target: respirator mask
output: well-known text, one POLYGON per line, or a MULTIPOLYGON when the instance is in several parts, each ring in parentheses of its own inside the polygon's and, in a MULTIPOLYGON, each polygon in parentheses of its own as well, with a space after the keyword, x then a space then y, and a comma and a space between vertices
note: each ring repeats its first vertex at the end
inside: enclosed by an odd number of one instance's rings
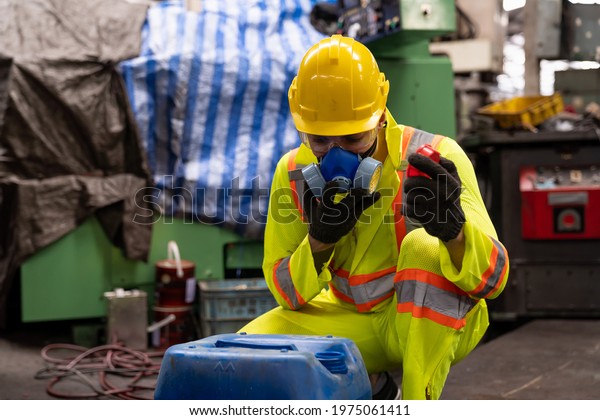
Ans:
POLYGON ((303 176, 308 186, 316 197, 321 197, 324 189, 327 182, 334 181, 341 190, 341 192, 346 192, 353 188, 359 188, 367 190, 370 194, 374 193, 380 180, 381 175, 382 163, 373 158, 369 157, 363 158, 358 154, 347 151, 339 147, 333 147, 323 156, 318 164, 313 163, 303 168, 302 171, 303 176))

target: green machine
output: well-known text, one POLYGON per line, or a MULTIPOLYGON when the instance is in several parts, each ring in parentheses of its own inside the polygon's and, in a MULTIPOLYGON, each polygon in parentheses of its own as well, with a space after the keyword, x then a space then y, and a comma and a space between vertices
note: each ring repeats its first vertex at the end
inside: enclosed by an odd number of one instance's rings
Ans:
POLYGON ((366 44, 376 57, 381 71, 385 73, 390 83, 390 93, 388 99, 388 107, 398 122, 431 132, 455 138, 456 132, 455 98, 452 66, 449 58, 445 56, 432 56, 429 51, 429 43, 432 38, 453 32, 456 26, 456 14, 454 0, 380 0, 354 1, 342 0, 339 5, 343 8, 339 26, 342 32, 366 44))
MULTIPOLYGON (((227 267, 252 270, 261 265, 263 244, 244 240, 236 234, 224 228, 196 223, 191 225, 177 219, 168 224, 164 220, 154 224, 149 263, 126 260, 118 249, 111 245, 94 217, 70 234, 39 252, 21 266, 22 318, 23 322, 92 318, 105 316, 107 308, 102 293, 117 288, 138 288, 146 291, 151 299, 154 287, 154 262, 167 258, 167 243, 172 240, 177 242, 181 251, 181 258, 195 263, 197 280, 228 278, 227 267)), ((455 6, 452 0, 368 0, 364 1, 340 1, 343 12, 342 32, 363 42, 371 49, 390 82, 389 108, 398 122, 438 134, 454 137, 456 131, 453 76, 450 60, 446 57, 432 56, 428 49, 430 38, 455 31, 455 6)))
POLYGON ((134 288, 146 291, 150 303, 152 303, 155 284, 155 263, 168 257, 167 245, 169 241, 176 241, 183 259, 193 262, 196 268, 195 275, 198 280, 219 279, 236 276, 236 271, 255 271, 262 261, 262 242, 245 240, 236 234, 223 228, 197 223, 187 223, 180 219, 161 219, 154 225, 148 263, 124 259, 120 250, 111 244, 96 219, 92 217, 68 235, 38 252, 21 266, 21 316, 23 322, 95 318, 106 315, 106 304, 103 293, 117 288, 130 289, 134 288))

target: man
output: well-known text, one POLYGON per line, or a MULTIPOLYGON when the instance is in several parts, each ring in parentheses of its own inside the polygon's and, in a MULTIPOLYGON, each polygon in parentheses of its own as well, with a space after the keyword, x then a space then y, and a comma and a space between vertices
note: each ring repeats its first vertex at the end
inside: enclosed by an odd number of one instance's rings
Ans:
POLYGON ((348 337, 358 345, 370 375, 375 399, 392 399, 398 396, 396 385, 387 372, 402 368, 402 397, 406 399, 438 399, 451 366, 469 353, 481 339, 489 323, 485 299, 498 297, 505 285, 508 273, 508 255, 498 240, 481 198, 472 166, 466 155, 454 140, 397 124, 385 106, 390 85, 369 50, 353 39, 335 35, 313 46, 304 57, 289 90, 290 110, 303 144, 282 157, 274 174, 265 237, 264 273, 268 284, 280 306, 253 321, 241 330, 250 333, 329 335, 348 337), (321 195, 307 185, 301 170, 312 163, 325 162, 324 156, 341 148, 363 159, 370 157, 382 163, 381 176, 375 192, 353 187, 345 193, 335 181, 328 181, 321 195), (438 163, 413 152, 422 144, 430 144, 442 155, 438 163), (408 162, 426 175, 406 177, 406 156, 408 162))

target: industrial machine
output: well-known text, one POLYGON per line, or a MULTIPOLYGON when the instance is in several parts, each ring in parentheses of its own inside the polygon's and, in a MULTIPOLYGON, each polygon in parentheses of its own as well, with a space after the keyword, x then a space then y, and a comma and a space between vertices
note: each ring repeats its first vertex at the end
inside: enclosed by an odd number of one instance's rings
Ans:
POLYGON ((571 239, 600 239, 600 221, 597 217, 600 213, 600 173, 596 165, 571 166, 561 166, 557 165, 552 168, 548 168, 544 166, 526 166, 521 168, 519 179, 520 183, 522 232, 523 239, 534 240, 552 239, 556 240, 571 239))
MULTIPOLYGON (((492 318, 509 320, 542 317, 598 317, 600 313, 600 240, 599 198, 600 178, 600 148, 597 118, 586 112, 586 106, 599 97, 598 70, 561 70, 555 73, 554 96, 545 98, 549 105, 560 96, 566 107, 583 115, 572 114, 543 123, 538 121, 527 131, 516 126, 500 129, 500 112, 493 126, 482 120, 475 124, 473 132, 463 138, 461 144, 473 157, 483 196, 499 236, 508 251, 511 269, 507 286, 502 295, 489 303, 492 318)), ((597 31, 598 5, 583 5, 560 0, 528 2, 522 21, 515 26, 525 34, 525 49, 528 59, 597 60, 597 31)), ((530 75, 525 67, 526 92, 528 76, 533 80, 539 78, 540 68, 532 66, 530 75)), ((524 118, 533 111, 533 107, 525 107, 514 114, 524 118)), ((550 113, 541 120, 550 118, 550 113)), ((563 110, 561 105, 555 111, 563 110)))
POLYGON ((462 144, 473 156, 484 199, 498 233, 510 256, 510 275, 505 291, 497 300, 488 302, 492 318, 510 320, 532 317, 595 317, 600 315, 600 221, 600 144, 595 130, 583 131, 557 132, 497 131, 491 130, 466 137, 462 144))
POLYGON ((454 2, 446 0, 380 0, 354 1, 340 0, 340 9, 339 32, 352 37, 366 44, 376 57, 380 70, 385 73, 390 82, 390 93, 388 99, 388 107, 399 122, 438 134, 455 137, 456 131, 453 76, 452 64, 448 56, 434 56, 429 52, 430 39, 454 31, 456 15, 454 2))

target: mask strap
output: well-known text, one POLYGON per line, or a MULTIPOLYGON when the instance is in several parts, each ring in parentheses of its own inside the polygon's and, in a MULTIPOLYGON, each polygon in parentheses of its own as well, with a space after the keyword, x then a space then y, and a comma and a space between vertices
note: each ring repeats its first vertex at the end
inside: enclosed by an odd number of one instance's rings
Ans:
POLYGON ((378 138, 377 136, 371 147, 366 151, 360 154, 361 158, 363 158, 370 157, 374 152, 376 148, 378 140, 378 138))

